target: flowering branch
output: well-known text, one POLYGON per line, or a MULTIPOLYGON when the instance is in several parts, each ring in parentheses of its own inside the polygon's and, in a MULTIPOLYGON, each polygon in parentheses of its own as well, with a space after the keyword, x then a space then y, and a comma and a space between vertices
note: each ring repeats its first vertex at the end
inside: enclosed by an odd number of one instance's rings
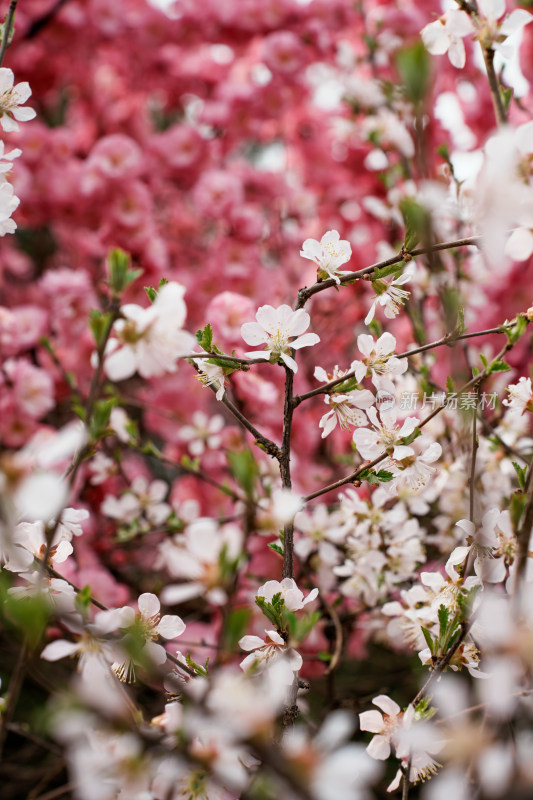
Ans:
MULTIPOLYGON (((466 246, 479 245, 482 236, 472 236, 456 240, 410 250, 408 253, 403 247, 397 255, 357 271, 344 274, 340 280, 340 284, 345 284, 370 275, 374 272, 401 262, 415 258, 420 255, 466 246)), ((338 285, 336 279, 330 278, 324 281, 318 281, 310 287, 305 287, 299 290, 296 309, 303 308, 309 298, 315 294, 331 287, 338 285)))

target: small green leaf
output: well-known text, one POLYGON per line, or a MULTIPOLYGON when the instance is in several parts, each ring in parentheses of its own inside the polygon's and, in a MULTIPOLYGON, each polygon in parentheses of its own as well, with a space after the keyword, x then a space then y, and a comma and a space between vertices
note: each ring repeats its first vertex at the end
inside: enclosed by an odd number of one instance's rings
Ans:
POLYGON ((418 243, 426 238, 430 225, 430 216, 428 210, 422 206, 412 197, 405 197, 400 200, 400 209, 406 230, 404 244, 405 248, 408 252, 415 248, 418 243))
POLYGON ((242 487, 249 498, 253 497, 258 469, 253 453, 248 449, 240 451, 229 452, 226 454, 231 472, 238 484, 242 487))
POLYGON ((398 277, 402 272, 405 266, 405 262, 403 260, 387 266, 375 271, 372 275, 372 283, 390 275, 394 274, 395 277, 398 277))
POLYGON ((502 360, 496 360, 491 363, 488 375, 498 372, 510 371, 511 367, 507 363, 502 360))
POLYGON ((411 46, 397 52, 395 60, 398 71, 403 84, 406 97, 410 101, 415 105, 420 105, 425 98, 429 89, 431 72, 431 59, 426 49, 420 40, 411 46))
POLYGON ((373 319, 367 326, 372 334, 377 338, 381 337, 382 331, 382 327, 380 323, 377 319, 373 319))
POLYGON ((449 610, 444 604, 440 604, 438 611, 438 619, 440 627, 441 634, 446 631, 448 625, 449 619, 449 610))
POLYGON ((514 345, 521 338, 527 327, 527 321, 525 317, 519 314, 515 319, 509 323, 505 323, 498 329, 507 334, 509 344, 514 345))
POLYGON ((133 282, 142 274, 143 269, 131 269, 131 256, 123 250, 117 248, 110 251, 107 260, 109 275, 109 284, 114 294, 119 295, 133 282))
POLYGON ((521 491, 516 491, 511 495, 509 511, 514 532, 518 531, 523 513, 527 500, 527 495, 521 491))
POLYGON ((435 642, 429 630, 425 627, 421 625, 421 629, 427 645, 430 651, 433 656, 435 653, 435 642))
POLYGON ((284 557, 284 548, 280 545, 276 543, 269 543, 268 546, 269 548, 277 553, 283 557, 284 557))
POLYGON ((246 607, 242 608, 236 608, 230 611, 225 622, 223 638, 223 646, 226 651, 233 653, 236 651, 238 642, 244 635, 248 626, 251 616, 251 610, 246 607))
POLYGON ((196 333, 196 337, 199 343, 203 350, 209 353, 212 352, 212 343, 213 335, 212 326, 208 323, 204 328, 197 331, 196 333))
POLYGON ((91 310, 89 316, 89 322, 95 341, 97 348, 102 347, 111 321, 112 315, 109 313, 105 313, 98 310, 91 310))
POLYGON ((526 476, 527 472, 527 467, 521 467, 518 463, 513 461, 512 464, 516 472, 521 490, 525 489, 526 476))
POLYGON ((91 589, 90 585, 85 585, 77 594, 75 600, 76 609, 81 613, 84 618, 87 618, 91 603, 91 589))
POLYGON ((416 427, 410 435, 405 437, 402 437, 401 442, 404 445, 409 445, 417 438, 422 435, 422 433, 419 427, 416 427))

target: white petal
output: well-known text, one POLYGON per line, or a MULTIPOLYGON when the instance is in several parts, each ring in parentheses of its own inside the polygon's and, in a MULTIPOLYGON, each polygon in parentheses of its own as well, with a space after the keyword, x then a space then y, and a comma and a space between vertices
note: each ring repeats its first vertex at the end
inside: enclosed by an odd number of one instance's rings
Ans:
POLYGON ((373 704, 377 706, 383 710, 387 715, 392 716, 396 716, 400 713, 401 709, 399 705, 393 700, 389 697, 385 695, 380 695, 372 699, 373 704))
POLYGON ((289 345, 294 349, 299 349, 303 347, 312 346, 316 344, 320 341, 320 337, 314 333, 306 333, 298 338, 289 345))
POLYGON ((384 722, 382 714, 375 710, 369 710, 359 714, 360 728, 363 731, 367 731, 373 733, 380 733, 384 728, 384 722))
POLYGON ((45 660, 54 661, 73 655, 79 651, 79 645, 65 640, 56 640, 45 647, 40 656, 45 660))
POLYGON ((178 615, 164 615, 161 619, 156 629, 157 632, 164 638, 168 640, 173 639, 181 635, 185 630, 186 626, 183 620, 178 615))
POLYGON ((298 368, 296 361, 292 357, 285 353, 281 353, 280 356, 283 361, 289 369, 290 369, 295 373, 297 372, 298 368))
POLYGON ((264 646, 266 642, 258 636, 252 635, 245 635, 240 639, 238 643, 240 648, 245 651, 249 652, 264 646))
POLYGON ((138 599, 138 607, 141 615, 148 618, 158 614, 160 609, 160 602, 156 595, 149 593, 142 593, 138 599))
POLYGON ((389 757, 391 750, 389 740, 384 736, 379 735, 375 736, 367 747, 367 751, 374 759, 385 760, 389 757))
POLYGON ((505 249, 505 253, 511 258, 516 261, 522 261, 528 259, 533 252, 533 232, 526 228, 519 228, 513 231, 506 244, 505 249))
POLYGON ((263 326, 256 322, 250 322, 242 324, 241 328, 241 336, 247 344, 254 345, 262 344, 267 342, 269 338, 263 326))

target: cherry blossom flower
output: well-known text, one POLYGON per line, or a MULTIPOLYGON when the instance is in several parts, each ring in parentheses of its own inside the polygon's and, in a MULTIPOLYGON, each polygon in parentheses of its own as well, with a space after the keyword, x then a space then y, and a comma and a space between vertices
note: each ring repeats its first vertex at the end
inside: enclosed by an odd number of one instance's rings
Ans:
POLYGON ((503 58, 512 58, 514 48, 505 40, 522 29, 533 20, 533 16, 524 9, 515 9, 500 22, 499 21, 506 11, 506 0, 478 0, 478 6, 481 16, 479 20, 477 36, 484 47, 490 47, 494 50, 498 51, 503 58))
MULTIPOLYGON (((5 179, 0 180, 0 237, 8 233, 14 233, 17 227, 16 222, 10 218, 17 208, 20 202, 19 198, 15 195, 13 186, 5 179)), ((3 118, 0 118, 1 123, 3 118)))
POLYGON ((312 739, 303 726, 296 726, 287 731, 282 743, 284 756, 299 774, 307 780, 313 798, 318 800, 364 800, 368 795, 367 787, 380 775, 380 766, 368 756, 360 744, 346 742, 354 729, 354 717, 349 711, 335 710, 328 715, 317 734, 312 739))
POLYGON ((531 378, 521 376, 517 384, 512 384, 508 386, 507 390, 509 394, 509 398, 502 401, 504 405, 508 406, 512 409, 518 411, 523 415, 526 410, 533 411, 533 391, 531 378))
POLYGON ((433 442, 429 436, 421 436, 413 441, 411 445, 415 453, 400 460, 387 459, 383 464, 383 468, 393 472, 394 478, 387 485, 388 492, 395 494, 404 489, 416 494, 428 481, 436 471, 436 467, 429 466, 439 459, 442 453, 442 446, 437 442, 433 442))
POLYGON ((186 307, 182 297, 186 289, 177 282, 171 282, 162 287, 152 305, 146 308, 133 304, 127 304, 121 308, 122 318, 115 322, 111 336, 106 347, 104 369, 108 377, 115 382, 131 377, 136 371, 144 378, 162 375, 167 372, 173 372, 177 370, 176 359, 192 349, 194 342, 192 335, 182 329, 186 316, 186 307))
POLYGON ((411 417, 406 418, 401 427, 396 422, 396 414, 394 410, 380 412, 380 419, 376 409, 372 407, 365 412, 376 430, 370 430, 363 428, 359 428, 354 431, 353 440, 358 450, 364 459, 371 460, 377 457, 384 451, 388 452, 394 460, 400 461, 415 454, 414 448, 402 444, 402 439, 413 433, 419 421, 417 418, 411 417))
POLYGON ((383 308, 385 315, 388 319, 394 319, 398 314, 405 301, 409 297, 410 292, 396 287, 404 284, 412 278, 414 273, 414 266, 408 266, 401 275, 388 281, 383 279, 372 281, 372 286, 376 294, 366 317, 364 321, 366 325, 370 324, 374 317, 377 304, 383 308))
POLYGON ((266 344, 267 351, 254 351, 246 353, 246 357, 256 357, 276 360, 281 359, 293 372, 297 372, 297 364, 290 354, 291 350, 314 345, 320 341, 318 335, 313 333, 304 333, 310 325, 310 318, 308 313, 302 309, 294 311, 287 305, 281 305, 276 309, 269 305, 265 305, 260 307, 256 314, 256 321, 243 324, 241 328, 241 334, 246 343, 252 345, 266 344))
MULTIPOLYGON (((332 408, 320 419, 319 426, 322 430, 322 438, 327 437, 335 428, 339 424, 340 429, 346 429, 350 426, 363 426, 367 423, 366 418, 360 409, 368 408, 374 401, 374 397, 370 391, 366 390, 358 390, 360 391, 338 392, 331 391, 324 396, 324 402, 332 408)), ((314 378, 327 382, 338 379, 349 371, 340 371, 337 365, 332 374, 327 374, 322 367, 316 366, 314 373, 314 378)))
POLYGON ((464 67, 466 58, 465 49, 462 39, 466 36, 475 32, 475 28, 470 18, 466 12, 456 9, 450 9, 445 14, 435 21, 425 26, 421 32, 423 42, 427 50, 433 55, 441 55, 447 53, 452 65, 460 69, 464 67))
POLYGON ((366 748, 367 752, 374 758, 380 760, 386 760, 391 755, 391 741, 399 726, 402 713, 400 706, 393 700, 385 695, 379 695, 373 699, 372 703, 380 708, 383 713, 375 710, 366 711, 359 714, 360 729, 376 734, 366 748))
POLYGON ((257 636, 251 635, 247 635, 241 638, 238 643, 241 648, 246 651, 252 651, 240 664, 242 671, 252 673, 262 669, 270 660, 279 656, 282 652, 286 652, 291 668, 295 671, 300 671, 303 661, 301 655, 291 648, 287 648, 287 642, 274 630, 266 631, 266 639, 264 640, 257 636))
POLYGON ((131 490, 126 492, 119 498, 107 494, 101 506, 102 513, 109 517, 129 524, 143 515, 154 526, 160 525, 167 519, 171 512, 171 508, 164 500, 168 492, 168 486, 165 481, 157 480, 150 483, 143 476, 139 476, 131 483, 131 490))
POLYGON ((235 564, 240 556, 242 545, 242 531, 235 525, 227 524, 220 527, 211 518, 199 518, 190 523, 183 533, 161 543, 159 550, 160 566, 164 565, 172 577, 182 579, 188 582, 168 585, 162 590, 161 597, 164 602, 170 605, 181 603, 195 597, 206 596, 209 601, 217 605, 221 605, 226 602, 227 596, 224 588, 229 564, 235 564))
POLYGON ((188 443, 188 448, 191 455, 198 457, 203 455, 207 449, 216 450, 220 447, 222 441, 221 432, 224 427, 224 418, 218 414, 208 417, 203 411, 195 411, 192 416, 192 425, 186 425, 181 428, 179 434, 180 439, 188 443))
MULTIPOLYGON (((121 609, 123 613, 120 628, 126 628, 131 627, 136 623, 145 639, 145 643, 142 649, 142 655, 147 657, 148 661, 156 665, 162 665, 166 660, 166 649, 155 641, 160 636, 168 641, 180 636, 185 630, 185 624, 179 615, 165 615, 160 618, 160 602, 156 595, 149 593, 142 593, 138 599, 139 614, 135 614, 134 610, 128 607, 121 609)), ((112 669, 122 682, 133 682, 135 664, 132 658, 113 662, 112 669)), ((109 614, 115 614, 112 610, 109 614)), ((105 615, 108 612, 101 612, 105 615)))
POLYGON ((470 553, 475 553, 474 570, 482 582, 498 583, 504 580, 507 574, 507 567, 512 564, 518 550, 517 539, 512 527, 509 511, 501 511, 497 508, 491 508, 484 515, 479 529, 468 519, 459 520, 457 524, 467 535, 468 546, 456 547, 450 559, 454 556, 456 564, 462 564, 470 553))
POLYGON ((198 377, 201 383, 206 386, 213 386, 216 390, 215 396, 218 401, 222 400, 225 392, 225 380, 226 374, 223 367, 216 364, 213 364, 204 359, 199 359, 195 362, 198 369, 198 377))
POLYGON ((295 611, 300 610, 306 605, 314 600, 318 596, 319 590, 315 588, 304 598, 303 592, 298 588, 293 578, 285 578, 280 582, 273 580, 268 581, 258 589, 256 596, 264 598, 267 602, 271 603, 274 595, 281 594, 281 599, 284 599, 285 608, 290 611, 295 611))
POLYGON ((356 380, 360 383, 365 377, 370 375, 376 388, 390 391, 394 391, 394 386, 389 376, 404 374, 408 367, 406 359, 399 359, 393 355, 396 347, 396 338, 386 331, 376 342, 370 334, 359 334, 357 341, 358 348, 363 355, 363 359, 353 361, 350 368, 354 372, 356 380))
POLYGON ((317 276, 318 280, 324 280, 328 278, 333 278, 338 285, 340 281, 339 275, 348 274, 349 270, 339 271, 339 267, 351 259, 351 247, 349 242, 345 240, 340 240, 340 235, 336 230, 332 230, 325 233, 320 242, 313 239, 306 239, 303 244, 300 254, 302 257, 313 261, 317 264, 318 268, 317 276))
POLYGON ((36 115, 35 110, 27 107, 21 107, 31 95, 29 83, 25 82, 14 85, 14 74, 12 70, 8 68, 0 67, 0 124, 5 132, 10 132, 19 130, 19 126, 17 121, 27 121, 33 119, 36 115))

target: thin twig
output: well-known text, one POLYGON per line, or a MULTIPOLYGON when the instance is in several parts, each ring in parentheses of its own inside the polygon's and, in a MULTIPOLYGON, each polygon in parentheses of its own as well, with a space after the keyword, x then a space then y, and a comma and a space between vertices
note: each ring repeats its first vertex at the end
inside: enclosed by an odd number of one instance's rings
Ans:
MULTIPOLYGON (((291 488, 290 458, 291 442, 292 420, 294 408, 293 401, 293 391, 294 373, 289 367, 285 367, 286 374, 283 427, 281 451, 279 457, 280 474, 283 488, 287 489, 291 488)), ((294 572, 294 526, 292 521, 286 524, 284 528, 284 556, 282 572, 282 578, 294 578, 294 572)))
POLYGON ((0 49, 0 66, 2 65, 7 49, 9 45, 10 33, 17 4, 17 0, 11 0, 7 15, 3 27, 3 37, 0 49))
POLYGON ((5 709, 0 720, 0 761, 2 755, 8 729, 14 713, 28 664, 29 646, 25 639, 21 646, 18 658, 9 685, 8 697, 5 709))
MULTIPOLYGON (((474 332, 467 333, 456 336, 452 333, 448 333, 440 339, 428 344, 394 355, 397 358, 407 358, 428 350, 444 345, 452 346, 457 341, 494 334, 501 334, 506 333, 505 327, 507 326, 503 325, 498 327, 474 332)), ((335 379, 315 389, 303 394, 293 397, 293 405, 296 407, 302 402, 317 395, 330 393, 332 389, 345 382, 355 376, 355 370, 350 370, 341 377, 335 379)))
POLYGON ((471 461, 469 481, 469 518, 472 523, 474 523, 474 511, 475 489, 475 475, 477 451, 479 446, 477 435, 477 418, 479 399, 480 384, 477 384, 476 389, 476 405, 473 413, 472 430, 472 444, 471 461))
MULTIPOLYGON (((346 284, 389 266, 402 262, 409 256, 412 258, 425 254, 453 248, 472 245, 477 246, 481 240, 481 236, 472 236, 448 242, 440 243, 427 247, 418 248, 407 253, 404 249, 400 250, 398 254, 392 257, 357 271, 345 274, 340 279, 340 285, 346 284)), ((335 279, 331 278, 324 281, 317 282, 310 287, 305 287, 299 290, 296 309, 302 308, 310 297, 317 293, 334 286, 338 285, 335 279)))

